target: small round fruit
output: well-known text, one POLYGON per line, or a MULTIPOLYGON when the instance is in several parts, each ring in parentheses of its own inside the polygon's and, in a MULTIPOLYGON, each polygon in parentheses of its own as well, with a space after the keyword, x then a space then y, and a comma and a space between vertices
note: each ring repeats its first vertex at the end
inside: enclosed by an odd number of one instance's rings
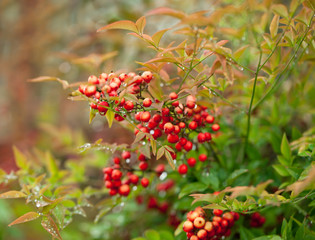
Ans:
POLYGON ((118 192, 119 190, 119 194, 123 196, 128 196, 130 192, 130 186, 126 184, 124 184, 120 186, 118 192))
POLYGON ((141 76, 146 83, 148 83, 152 80, 153 76, 151 72, 150 71, 146 71, 144 72, 143 72, 141 76))
POLYGON ((165 133, 167 134, 173 132, 174 130, 174 125, 170 122, 166 122, 168 123, 165 123, 163 128, 165 133))
POLYGON ((149 184, 149 180, 146 178, 142 178, 141 181, 141 185, 146 188, 149 184))
POLYGON ((125 159, 125 160, 130 158, 131 157, 131 153, 128 151, 124 151, 122 154, 122 158, 125 159))
POLYGON ((206 239, 207 235, 208 234, 206 230, 202 229, 200 229, 197 233, 198 238, 201 239, 206 239))
POLYGON ((168 134, 167 139, 169 143, 176 143, 180 140, 179 139, 178 135, 168 134))
POLYGON ((221 127, 217 124, 213 124, 211 128, 212 128, 213 131, 218 131, 220 128, 221 127))
POLYGON ((124 108, 129 111, 130 109, 131 111, 134 107, 134 106, 133 102, 129 101, 126 101, 124 105, 124 108))
POLYGON ((84 94, 88 97, 92 96, 96 93, 97 89, 95 85, 89 85, 88 87, 87 85, 84 91, 84 94))
POLYGON ((178 97, 178 96, 175 92, 171 92, 169 95, 170 99, 173 100, 177 99, 178 97))
POLYGON ((143 161, 139 163, 139 166, 140 170, 145 171, 148 167, 148 163, 143 161))
POLYGON ((192 157, 187 159, 187 163, 190 167, 194 167, 196 163, 196 159, 192 157))
POLYGON ((201 217, 197 217, 194 221, 193 223, 196 228, 200 228, 199 229, 204 227, 205 223, 205 219, 201 217))
POLYGON ((194 224, 190 221, 188 220, 184 222, 183 227, 183 231, 188 232, 192 231, 194 228, 194 224))
POLYGON ((178 170, 179 174, 183 175, 187 173, 188 169, 187 165, 185 164, 181 164, 178 168, 178 170))
POLYGON ((221 209, 214 209, 213 212, 214 215, 217 216, 221 216, 223 212, 221 209))
POLYGON ((149 98, 145 98, 143 101, 143 106, 146 107, 150 107, 152 103, 151 99, 149 98))
POLYGON ((198 126, 198 125, 196 121, 191 121, 188 126, 190 129, 195 130, 198 126))
POLYGON ((99 112, 106 113, 108 109, 109 105, 106 101, 105 101, 98 103, 98 104, 97 108, 99 112))
POLYGON ((200 154, 199 157, 199 161, 203 162, 207 160, 207 155, 205 154, 200 154))
POLYGON ((122 176, 122 172, 120 170, 116 169, 113 170, 111 175, 112 179, 117 180, 119 180, 122 176))
POLYGON ((143 112, 140 117, 141 121, 144 122, 148 122, 150 120, 151 116, 149 112, 147 111, 145 112, 143 112))
POLYGON ((187 142, 184 146, 184 148, 187 152, 191 150, 193 146, 193 145, 191 141, 187 141, 187 142))
POLYGON ((197 137, 199 143, 202 143, 206 141, 206 137, 204 133, 199 133, 197 137))
POLYGON ((208 220, 205 224, 204 229, 209 232, 211 232, 213 229, 213 224, 209 221, 208 220))
POLYGON ((214 117, 210 115, 208 115, 205 120, 206 120, 206 122, 210 124, 214 122, 214 117))

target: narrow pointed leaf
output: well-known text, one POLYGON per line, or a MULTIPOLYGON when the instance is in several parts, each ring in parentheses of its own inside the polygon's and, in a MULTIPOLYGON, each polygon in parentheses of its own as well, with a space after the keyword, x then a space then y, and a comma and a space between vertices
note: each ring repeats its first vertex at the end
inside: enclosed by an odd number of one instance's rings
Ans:
POLYGON ((165 155, 168 161, 168 162, 172 168, 174 171, 175 169, 175 165, 172 157, 169 151, 165 151, 165 155))
POLYGON ((109 128, 111 128, 114 118, 115 114, 112 110, 108 109, 107 114, 106 112, 106 117, 108 122, 109 128))
POLYGON ((163 36, 169 29, 168 27, 168 29, 164 29, 159 31, 152 35, 152 38, 153 42, 157 45, 155 46, 159 46, 160 41, 163 36))
POLYGON ((287 139, 286 134, 284 134, 282 139, 281 146, 281 152, 283 156, 287 159, 290 159, 291 157, 291 151, 289 143, 287 139))
POLYGON ((29 212, 20 217, 15 220, 8 225, 9 226, 10 226, 26 222, 31 221, 37 219, 40 215, 38 213, 34 212, 29 212))
POLYGON ((53 237, 59 240, 63 240, 62 239, 57 226, 55 222, 54 221, 51 216, 47 215, 42 218, 41 224, 46 231, 52 235, 52 237, 53 237))
POLYGON ((159 159, 163 156, 165 152, 165 148, 163 147, 162 147, 158 150, 156 159, 158 160, 159 159))
POLYGON ((137 20, 135 24, 140 34, 141 33, 142 35, 145 26, 146 24, 146 18, 143 16, 141 17, 137 20))
POLYGON ((174 17, 180 19, 184 18, 187 15, 184 12, 180 11, 165 7, 159 7, 161 8, 157 8, 152 10, 147 13, 147 15, 166 15, 174 17))
POLYGON ((135 23, 131 21, 127 20, 121 20, 107 25, 97 30, 97 32, 104 31, 102 30, 118 29, 127 30, 138 33, 138 30, 135 23))
POLYGON ((278 28, 280 16, 279 15, 275 15, 272 20, 270 26, 270 33, 273 39, 277 34, 278 32, 278 28))
POLYGON ((26 157, 17 147, 13 146, 13 150, 16 163, 17 166, 21 169, 27 170, 29 165, 29 163, 27 161, 26 157))
POLYGON ((64 90, 65 89, 69 87, 69 83, 65 80, 62 80, 56 77, 46 76, 43 76, 39 77, 27 80, 30 82, 39 82, 52 81, 56 81, 62 84, 64 90))
POLYGON ((0 194, 0 199, 5 199, 16 198, 20 198, 27 197, 27 195, 22 192, 18 191, 10 191, 0 194))

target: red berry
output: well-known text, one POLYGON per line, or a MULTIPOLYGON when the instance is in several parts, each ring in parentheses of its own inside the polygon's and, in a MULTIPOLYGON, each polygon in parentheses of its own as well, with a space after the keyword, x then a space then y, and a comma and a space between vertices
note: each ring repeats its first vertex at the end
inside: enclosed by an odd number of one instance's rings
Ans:
POLYGON ((199 133, 197 137, 199 143, 202 143, 206 141, 206 137, 204 133, 199 133))
POLYGON ((112 179, 117 180, 119 180, 122 176, 122 172, 120 170, 116 169, 114 169, 111 175, 112 179))
POLYGON ((211 134, 207 132, 204 133, 206 141, 210 141, 212 138, 211 134))
POLYGON ((187 162, 190 167, 194 167, 196 163, 196 159, 192 157, 190 158, 189 159, 188 157, 187 162))
POLYGON ((197 122, 193 121, 191 121, 188 126, 190 129, 195 130, 198 126, 197 122))
POLYGON ((95 75, 91 75, 90 77, 89 75, 88 82, 91 84, 99 84, 99 80, 98 79, 95 75))
POLYGON ((178 97, 178 95, 174 92, 173 92, 169 94, 170 99, 173 100, 177 99, 178 97))
POLYGON ((187 152, 191 150, 193 146, 193 145, 191 141, 187 141, 187 142, 184 146, 184 148, 187 152))
POLYGON ((186 125, 184 122, 180 122, 178 125, 179 127, 183 129, 184 127, 185 129, 186 125))
POLYGON ((172 106, 177 107, 179 106, 179 101, 176 101, 172 103, 172 106))
POLYGON ((193 109, 195 106, 195 102, 191 101, 187 101, 186 104, 186 105, 189 109, 193 109))
POLYGON ((179 139, 178 135, 168 134, 167 139, 169 143, 176 143, 180 140, 179 139))
POLYGON ((206 239, 207 235, 207 231, 203 229, 200 229, 197 233, 198 238, 201 239, 206 239))
POLYGON ((180 138, 179 142, 182 146, 186 145, 187 141, 187 139, 182 137, 183 138, 180 138))
POLYGON ((155 167, 155 172, 159 174, 163 173, 165 170, 165 165, 164 164, 160 164, 155 167))
POLYGON ((221 216, 223 212, 222 210, 218 209, 214 209, 213 212, 214 215, 217 216, 221 216))
POLYGON ((201 227, 202 229, 205 224, 205 219, 202 217, 197 217, 194 221, 193 223, 195 227, 200 229, 201 227))
POLYGON ((129 176, 130 182, 136 185, 138 183, 139 179, 139 177, 137 175, 133 174, 129 176))
POLYGON ((150 107, 152 103, 151 99, 149 98, 145 98, 143 101, 143 106, 146 107, 150 107))
POLYGON ((116 195, 118 192, 116 189, 112 188, 111 190, 110 188, 109 194, 112 196, 116 195))
POLYGON ((116 157, 113 159, 113 160, 115 164, 120 164, 120 158, 116 157))
POLYGON ((153 76, 151 72, 150 71, 146 71, 144 72, 143 72, 141 76, 146 83, 148 83, 152 80, 153 76))
POLYGON ((175 148, 177 151, 181 151, 182 147, 183 146, 179 143, 181 142, 177 142, 175 146, 175 148))
POLYGON ((131 157, 131 153, 128 151, 124 151, 122 154, 122 158, 125 159, 129 159, 131 157))
POLYGON ((159 123, 162 119, 161 115, 157 114, 155 114, 152 119, 157 123, 159 123))
POLYGON ((192 222, 188 220, 184 222, 183 227, 183 231, 187 232, 191 232, 194 228, 194 226, 192 222))
POLYGON ((162 111, 162 115, 164 116, 168 116, 170 112, 171 111, 167 108, 163 108, 162 111))
POLYGON ((110 106, 109 105, 106 101, 105 101, 98 103, 98 106, 97 107, 99 112, 106 113, 108 109, 106 108, 110 106))
POLYGON ((141 154, 138 156, 138 160, 141 161, 146 161, 146 159, 145 155, 141 154))
POLYGON ((212 128, 213 131, 218 131, 220 128, 221 127, 217 124, 213 124, 211 128, 212 128))
POLYGON ((153 134, 152 135, 154 139, 156 139, 162 136, 162 131, 159 129, 155 129, 153 134))
POLYGON ((164 127, 164 132, 167 134, 173 132, 174 130, 174 125, 172 123, 168 122, 166 124, 165 122, 163 129, 164 127))
POLYGON ((103 168, 103 172, 104 174, 108 174, 111 175, 113 171, 113 168, 109 167, 105 167, 107 168, 103 168))
POLYGON ((146 111, 147 112, 143 112, 141 115, 141 121, 144 122, 148 122, 149 121, 151 117, 150 113, 146 111))
POLYGON ((188 169, 187 165, 185 164, 181 164, 178 168, 178 172, 182 175, 187 173, 188 169))
POLYGON ((147 162, 143 162, 143 161, 139 163, 139 166, 140 170, 145 171, 148 167, 148 163, 147 162))
POLYGON ((107 180, 106 182, 105 180, 105 187, 109 189, 111 189, 113 187, 113 183, 112 182, 107 180))
POLYGON ((178 125, 175 125, 174 128, 174 132, 175 134, 179 134, 181 130, 178 125))
POLYGON ((149 184, 149 180, 146 178, 142 178, 141 181, 141 185, 146 188, 149 184))
POLYGON ((88 97, 92 96, 96 93, 97 89, 98 88, 94 85, 89 85, 88 87, 87 85, 84 91, 84 94, 88 97))
POLYGON ((127 111, 128 109, 128 111, 133 109, 134 108, 134 104, 130 101, 126 101, 124 107, 127 111))
POLYGON ((207 155, 205 154, 200 154, 199 157, 199 161, 203 162, 207 160, 207 155))
POLYGON ((206 120, 206 122, 211 124, 212 123, 214 122, 214 117, 210 115, 208 115, 205 120, 206 120))
POLYGON ((213 230, 213 226, 211 222, 209 221, 208 220, 205 224, 204 229, 209 232, 211 232, 213 230))
POLYGON ((130 192, 130 186, 126 184, 124 184, 120 186, 119 189, 119 194, 123 196, 128 196, 130 192))

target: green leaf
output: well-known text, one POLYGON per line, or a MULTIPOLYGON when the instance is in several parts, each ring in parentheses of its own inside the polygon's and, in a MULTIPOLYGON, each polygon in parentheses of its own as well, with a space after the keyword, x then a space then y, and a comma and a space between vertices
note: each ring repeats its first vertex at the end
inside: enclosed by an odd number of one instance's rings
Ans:
POLYGON ((134 144, 138 142, 143 139, 146 135, 146 133, 144 132, 139 131, 137 134, 135 139, 133 143, 131 144, 134 144))
POLYGON ((290 146, 285 133, 284 133, 281 144, 281 152, 284 157, 289 160, 290 158, 291 160, 291 151, 290 146))
POLYGON ((18 191, 9 191, 1 194, 0 195, 0 199, 4 199, 17 198, 21 198, 25 197, 24 198, 28 196, 22 192, 18 191))
POLYGON ((231 185, 234 181, 237 178, 241 175, 249 171, 247 170, 249 169, 239 169, 235 170, 232 174, 231 173, 228 179, 227 180, 228 185, 231 185))
POLYGON ((175 236, 177 236, 181 233, 183 232, 183 227, 184 221, 180 223, 176 229, 174 233, 175 236))
POLYGON ((288 172, 284 166, 277 164, 275 164, 271 166, 277 171, 277 173, 281 176, 290 176, 289 172, 288 172))
POLYGON ((165 231, 159 231, 160 236, 161 240, 175 240, 174 236, 171 232, 165 231))
POLYGON ((287 19, 288 17, 288 11, 285 5, 281 4, 273 4, 271 8, 273 12, 287 19))
POLYGON ((145 235, 147 240, 160 240, 160 237, 157 231, 153 230, 147 230, 144 235, 145 235))
POLYGON ((53 177, 57 175, 59 170, 58 171, 58 167, 55 160, 50 152, 47 151, 45 157, 46 157, 46 161, 47 167, 51 177, 53 177))
POLYGON ((305 226, 306 225, 302 224, 301 225, 297 231, 295 237, 295 239, 305 239, 305 226))
POLYGON ((15 146, 13 146, 13 150, 16 164, 20 169, 27 170, 29 168, 29 164, 25 155, 15 146))
POLYGON ((281 240, 283 239, 279 236, 277 235, 269 235, 267 236, 263 236, 256 238, 252 239, 255 240, 281 240))
POLYGON ((136 237, 138 238, 134 238, 131 240, 147 240, 145 238, 141 237, 136 237))
POLYGON ((37 219, 40 215, 39 213, 33 212, 29 212, 20 217, 15 220, 8 225, 9 226, 10 226, 26 222, 31 221, 37 219))
POLYGON ((181 198, 184 196, 188 195, 189 194, 199 192, 199 193, 202 192, 208 188, 207 185, 204 184, 199 182, 194 182, 196 183, 191 183, 184 186, 180 192, 178 197, 181 198))
POLYGON ((236 61, 239 60, 240 57, 242 56, 246 49, 248 49, 249 45, 246 45, 242 47, 237 50, 233 53, 234 58, 236 61))
POLYGON ((117 29, 128 30, 137 33, 139 33, 135 23, 131 21, 127 20, 121 20, 107 25, 97 30, 97 32, 103 31, 104 30, 117 29))
POLYGON ((51 216, 47 215, 48 216, 43 216, 41 223, 41 224, 46 231, 50 234, 53 235, 51 236, 60 240, 62 240, 62 239, 57 226, 55 222, 54 221, 51 216))
POLYGON ((115 113, 110 109, 109 108, 106 114, 106 117, 108 122, 109 128, 111 128, 115 115, 115 113))

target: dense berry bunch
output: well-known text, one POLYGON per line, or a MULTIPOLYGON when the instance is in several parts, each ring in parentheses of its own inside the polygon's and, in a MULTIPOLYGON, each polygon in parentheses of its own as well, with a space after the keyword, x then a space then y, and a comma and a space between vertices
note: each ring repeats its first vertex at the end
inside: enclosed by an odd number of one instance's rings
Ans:
POLYGON ((264 224, 266 219, 257 212, 256 212, 251 215, 250 226, 256 228, 262 227, 264 224))
POLYGON ((183 230, 186 232, 188 240, 201 240, 220 239, 223 237, 228 237, 231 233, 231 229, 234 224, 239 218, 238 213, 232 212, 227 212, 223 213, 223 211, 218 209, 214 209, 213 212, 212 217, 207 216, 206 212, 200 207, 197 207, 194 211, 190 211, 187 215, 187 219, 183 225, 183 230))

